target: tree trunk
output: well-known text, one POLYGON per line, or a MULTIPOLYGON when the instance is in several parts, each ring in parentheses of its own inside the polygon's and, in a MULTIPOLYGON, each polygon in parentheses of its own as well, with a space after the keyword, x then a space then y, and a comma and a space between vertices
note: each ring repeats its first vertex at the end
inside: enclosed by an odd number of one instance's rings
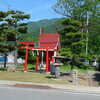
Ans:
POLYGON ((7 54, 5 52, 4 57, 4 68, 6 68, 7 58, 7 54))
POLYGON ((17 58, 18 54, 16 49, 14 52, 14 63, 17 68, 18 65, 17 58))

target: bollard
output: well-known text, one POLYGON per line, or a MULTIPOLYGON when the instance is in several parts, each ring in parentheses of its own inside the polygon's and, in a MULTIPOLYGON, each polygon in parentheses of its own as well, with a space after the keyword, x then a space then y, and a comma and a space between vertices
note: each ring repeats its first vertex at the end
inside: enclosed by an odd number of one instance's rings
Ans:
POLYGON ((88 71, 88 86, 92 86, 92 79, 93 71, 88 71))
POLYGON ((72 74, 73 82, 74 85, 78 85, 78 70, 73 70, 72 74))

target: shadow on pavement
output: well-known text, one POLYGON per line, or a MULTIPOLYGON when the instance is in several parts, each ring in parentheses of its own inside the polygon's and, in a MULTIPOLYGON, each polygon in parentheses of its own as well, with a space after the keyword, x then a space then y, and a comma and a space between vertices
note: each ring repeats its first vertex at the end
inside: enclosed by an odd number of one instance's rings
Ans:
POLYGON ((51 79, 53 79, 54 78, 55 80, 55 76, 51 75, 53 76, 46 76, 46 78, 51 79))
POLYGON ((62 72, 61 71, 60 76, 70 76, 70 73, 62 72))
MULTIPOLYGON (((59 78, 67 76, 70 77, 70 73, 62 72, 60 72, 60 77, 59 78)), ((46 78, 51 79, 55 79, 55 77, 56 79, 55 74, 48 76, 46 76, 46 78)))

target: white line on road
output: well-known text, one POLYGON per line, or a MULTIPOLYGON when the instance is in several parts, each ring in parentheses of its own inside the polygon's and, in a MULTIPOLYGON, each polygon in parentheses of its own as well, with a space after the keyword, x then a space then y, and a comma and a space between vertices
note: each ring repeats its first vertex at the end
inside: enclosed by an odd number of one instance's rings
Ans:
POLYGON ((99 93, 95 93, 83 92, 71 91, 66 91, 63 93, 67 94, 65 93, 69 94, 68 93, 74 94, 83 95, 95 96, 99 96, 100 98, 100 94, 99 93))

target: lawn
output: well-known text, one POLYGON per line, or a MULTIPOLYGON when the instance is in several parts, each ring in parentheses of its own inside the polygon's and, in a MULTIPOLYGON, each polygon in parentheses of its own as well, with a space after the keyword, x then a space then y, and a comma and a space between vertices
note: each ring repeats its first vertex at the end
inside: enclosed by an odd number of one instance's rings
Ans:
MULTIPOLYGON (((49 75, 45 73, 38 73, 40 72, 36 73, 35 71, 33 72, 23 72, 23 66, 18 67, 20 68, 20 71, 14 72, 9 72, 1 70, 0 73, 0 80, 5 80, 16 81, 27 82, 40 83, 44 83, 59 84, 72 84, 72 83, 68 81, 66 77, 64 78, 60 77, 59 79, 55 79, 54 76, 49 75)), ((71 67, 69 64, 68 66, 64 65, 60 67, 60 71, 63 72, 67 72, 71 71, 71 67)), ((78 68, 79 72, 83 73, 87 71, 83 69, 79 69, 78 68)), ((34 65, 28 65, 29 70, 30 69, 33 69, 34 67, 34 65)))
POLYGON ((6 72, 2 71, 4 72, 0 72, 0 80, 5 80, 16 81, 27 82, 40 83, 44 83, 59 84, 67 84, 68 83, 67 80, 61 79, 62 78, 58 79, 55 79, 51 77, 53 76, 45 74, 44 73, 40 74, 42 73, 30 72, 6 72))
MULTIPOLYGON (((73 69, 79 70, 77 71, 81 73, 86 73, 90 70, 91 71, 95 71, 96 69, 96 67, 92 67, 91 65, 90 67, 86 66, 89 68, 85 69, 83 68, 79 68, 75 66, 74 67, 73 69)), ((60 71, 63 72, 70 72, 71 70, 71 65, 63 65, 60 67, 60 71)))

